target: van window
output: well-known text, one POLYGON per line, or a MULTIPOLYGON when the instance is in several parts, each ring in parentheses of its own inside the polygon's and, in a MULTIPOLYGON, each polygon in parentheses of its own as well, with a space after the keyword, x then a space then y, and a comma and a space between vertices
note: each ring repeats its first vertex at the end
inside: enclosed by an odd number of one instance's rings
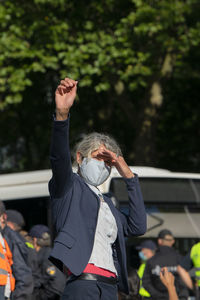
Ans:
MULTIPOLYGON (((191 203, 200 203, 200 180, 187 179, 171 178, 149 178, 142 177, 140 180, 140 184, 144 200, 147 203, 172 203, 176 204, 179 203, 183 204, 183 203, 187 204, 191 203)), ((115 196, 120 203, 128 201, 128 195, 125 183, 122 178, 112 178, 110 185, 110 190, 115 196)))

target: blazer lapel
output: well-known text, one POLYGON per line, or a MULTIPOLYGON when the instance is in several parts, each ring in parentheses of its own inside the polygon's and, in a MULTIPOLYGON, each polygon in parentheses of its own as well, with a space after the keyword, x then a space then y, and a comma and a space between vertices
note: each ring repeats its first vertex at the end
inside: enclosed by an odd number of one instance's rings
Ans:
POLYGON ((105 201, 108 205, 112 213, 115 218, 117 225, 118 229, 118 233, 120 232, 121 234, 122 230, 122 226, 118 213, 117 209, 115 208, 113 204, 111 199, 105 196, 104 195, 104 199, 105 201))

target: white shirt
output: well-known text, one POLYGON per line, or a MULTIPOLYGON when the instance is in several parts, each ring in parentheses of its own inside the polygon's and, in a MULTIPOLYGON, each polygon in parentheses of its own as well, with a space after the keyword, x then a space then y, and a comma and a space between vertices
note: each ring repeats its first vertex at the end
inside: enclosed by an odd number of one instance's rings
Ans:
POLYGON ((88 263, 91 263, 98 267, 105 269, 117 274, 116 269, 114 265, 112 249, 112 245, 115 241, 117 237, 117 226, 116 221, 107 203, 103 199, 103 197, 98 188, 88 184, 89 187, 97 194, 99 198, 100 204, 96 229, 94 243, 92 252, 88 263))

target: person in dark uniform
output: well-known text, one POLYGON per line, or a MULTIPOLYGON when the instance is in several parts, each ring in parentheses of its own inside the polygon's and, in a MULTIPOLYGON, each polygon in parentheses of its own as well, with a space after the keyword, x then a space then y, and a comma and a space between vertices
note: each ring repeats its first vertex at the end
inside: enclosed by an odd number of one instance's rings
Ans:
POLYGON ((182 280, 185 276, 190 275, 185 272, 182 278, 182 273, 178 270, 182 267, 180 267, 181 256, 173 247, 175 240, 170 230, 164 229, 158 235, 158 247, 157 251, 154 256, 147 261, 143 277, 143 287, 150 293, 152 300, 161 300, 159 299, 167 300, 169 299, 168 292, 166 286, 161 282, 160 278, 160 274, 163 267, 167 267, 168 271, 174 275, 175 279, 175 285, 178 296, 180 300, 187 300, 189 295, 188 290, 186 286, 182 280))
POLYGON ((16 282, 15 289, 12 294, 12 300, 28 300, 32 299, 33 285, 33 279, 32 272, 31 268, 27 265, 28 255, 28 250, 21 235, 10 228, 7 224, 6 219, 7 220, 5 207, 2 201, 0 201, 1 224, 2 230, 3 235, 7 242, 12 253, 13 257, 13 263, 12 268, 14 277, 16 282))
POLYGON ((39 291, 39 296, 36 300, 56 300, 60 299, 60 295, 62 295, 66 282, 66 278, 64 274, 59 270, 48 260, 51 250, 51 241, 49 228, 47 226, 40 224, 35 225, 30 229, 29 234, 33 239, 33 244, 37 253, 38 259, 41 275, 41 285, 39 291))
POLYGON ((6 240, 5 239, 2 234, 2 226, 1 226, 3 219, 4 210, 5 210, 4 206, 0 205, 0 299, 3 300, 9 299, 11 297, 11 293, 14 291, 15 285, 15 279, 12 273, 12 264, 13 266, 12 254, 6 240))
POLYGON ((151 297, 149 293, 143 288, 142 284, 142 280, 146 265, 147 260, 154 256, 155 255, 157 247, 157 245, 151 240, 144 240, 140 245, 135 248, 138 250, 139 250, 139 256, 141 259, 141 264, 138 270, 138 274, 140 278, 140 282, 141 284, 139 292, 139 294, 145 298, 149 299, 151 297))
POLYGON ((23 227, 25 226, 25 221, 23 216, 19 211, 11 209, 7 209, 9 210, 6 210, 7 220, 7 226, 11 228, 13 230, 19 233, 22 237, 22 239, 27 248, 28 252, 27 261, 27 265, 31 268, 32 272, 34 287, 32 295, 31 300, 33 300, 37 299, 38 292, 41 284, 41 276, 40 269, 38 263, 38 259, 36 251, 32 243, 28 240, 27 236, 27 232, 25 236, 25 231, 23 231, 23 227))

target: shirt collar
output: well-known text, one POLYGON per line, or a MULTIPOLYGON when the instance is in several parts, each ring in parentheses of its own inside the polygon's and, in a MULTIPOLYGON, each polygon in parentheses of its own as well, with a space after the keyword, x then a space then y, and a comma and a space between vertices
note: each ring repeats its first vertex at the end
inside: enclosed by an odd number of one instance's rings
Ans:
POLYGON ((98 188, 97 187, 90 184, 86 183, 93 192, 98 196, 102 196, 102 194, 98 188))

